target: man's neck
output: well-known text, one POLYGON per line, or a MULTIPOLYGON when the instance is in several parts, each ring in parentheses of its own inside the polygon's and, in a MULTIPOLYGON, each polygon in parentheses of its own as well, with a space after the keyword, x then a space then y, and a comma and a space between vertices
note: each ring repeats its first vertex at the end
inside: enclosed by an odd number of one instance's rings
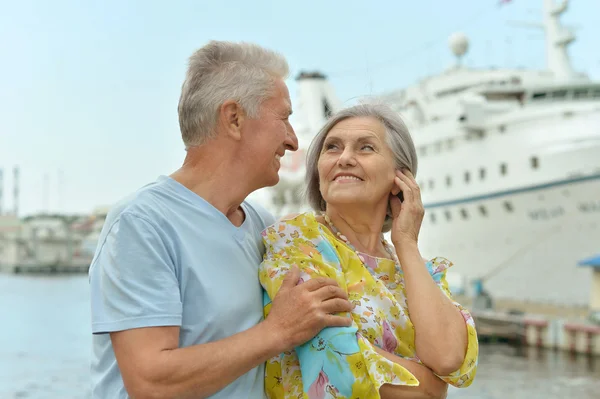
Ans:
POLYGON ((221 151, 215 151, 210 144, 189 149, 184 162, 180 169, 172 173, 170 177, 201 197, 221 212, 235 225, 239 226, 244 221, 244 215, 240 205, 253 190, 246 184, 248 180, 244 174, 247 169, 237 165, 234 154, 221 151))

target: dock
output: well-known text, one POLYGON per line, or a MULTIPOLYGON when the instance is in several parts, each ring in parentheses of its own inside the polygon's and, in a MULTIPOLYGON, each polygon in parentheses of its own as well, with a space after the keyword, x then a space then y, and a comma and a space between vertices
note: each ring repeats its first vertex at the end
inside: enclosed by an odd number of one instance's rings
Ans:
POLYGON ((526 343, 526 327, 525 318, 522 316, 503 313, 488 310, 486 311, 471 311, 475 324, 480 342, 505 342, 513 344, 522 344, 526 343))
POLYGON ((35 266, 27 265, 17 265, 13 266, 13 273, 16 274, 81 274, 88 273, 89 269, 89 264, 73 265, 59 264, 54 265, 39 265, 35 266))
POLYGON ((591 356, 600 356, 600 325, 593 324, 584 319, 571 319, 545 315, 523 314, 514 314, 491 310, 471 311, 477 329, 479 341, 483 343, 490 342, 505 342, 510 344, 536 347, 557 350, 562 350, 572 353, 583 354, 591 356))
POLYGON ((55 263, 51 264, 30 264, 0 265, 0 272, 15 274, 41 274, 45 275, 60 274, 86 274, 89 270, 90 263, 79 263, 75 264, 59 263, 55 263))

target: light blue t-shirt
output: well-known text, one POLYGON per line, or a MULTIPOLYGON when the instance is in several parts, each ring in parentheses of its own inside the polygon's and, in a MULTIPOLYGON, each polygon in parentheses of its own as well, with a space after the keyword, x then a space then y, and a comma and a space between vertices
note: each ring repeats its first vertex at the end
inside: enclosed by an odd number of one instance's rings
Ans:
MULTIPOLYGON (((264 252, 260 232, 275 221, 265 209, 244 202, 242 206, 246 217, 241 227, 234 226, 226 217, 209 203, 171 178, 162 175, 157 181, 146 186, 114 207, 107 217, 89 273, 91 294, 93 345, 91 370, 93 398, 112 399, 128 398, 116 360, 108 333, 127 329, 155 326, 180 326, 179 345, 183 347, 219 340, 250 328, 263 321, 263 292, 258 277, 258 268, 264 252)), ((211 398, 264 398, 264 364, 245 374, 216 394, 211 398)))

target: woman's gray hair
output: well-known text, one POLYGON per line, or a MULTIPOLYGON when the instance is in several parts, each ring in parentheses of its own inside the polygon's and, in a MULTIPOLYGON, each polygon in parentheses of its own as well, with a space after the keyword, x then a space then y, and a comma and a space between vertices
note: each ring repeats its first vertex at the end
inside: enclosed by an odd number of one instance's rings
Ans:
POLYGON ((289 73, 289 68, 286 60, 282 55, 254 44, 241 42, 211 41, 194 53, 189 59, 189 63, 178 106, 179 121, 182 138, 186 148, 200 145, 216 135, 215 130, 219 109, 226 100, 233 100, 238 102, 250 118, 258 118, 262 102, 273 94, 274 83, 277 78, 286 79, 289 73))
MULTIPOLYGON (((388 106, 381 103, 364 103, 340 110, 332 116, 314 138, 308 150, 306 161, 306 187, 305 196, 310 206, 317 211, 325 211, 326 205, 321 193, 318 170, 318 163, 326 137, 334 126, 345 119, 361 117, 371 117, 380 121, 386 129, 387 143, 393 154, 397 169, 406 168, 416 177, 418 164, 416 150, 412 139, 407 127, 399 115, 388 106)), ((381 232, 387 232, 391 229, 392 223, 391 212, 389 209, 381 232)))

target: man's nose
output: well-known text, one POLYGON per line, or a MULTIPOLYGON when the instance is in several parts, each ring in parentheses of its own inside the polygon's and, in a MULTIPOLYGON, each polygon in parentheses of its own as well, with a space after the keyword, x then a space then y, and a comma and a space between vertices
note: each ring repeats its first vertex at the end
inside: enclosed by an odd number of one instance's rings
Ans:
POLYGON ((288 133, 286 139, 284 143, 287 150, 294 151, 298 150, 298 140, 294 130, 292 126, 290 125, 289 124, 288 133))

